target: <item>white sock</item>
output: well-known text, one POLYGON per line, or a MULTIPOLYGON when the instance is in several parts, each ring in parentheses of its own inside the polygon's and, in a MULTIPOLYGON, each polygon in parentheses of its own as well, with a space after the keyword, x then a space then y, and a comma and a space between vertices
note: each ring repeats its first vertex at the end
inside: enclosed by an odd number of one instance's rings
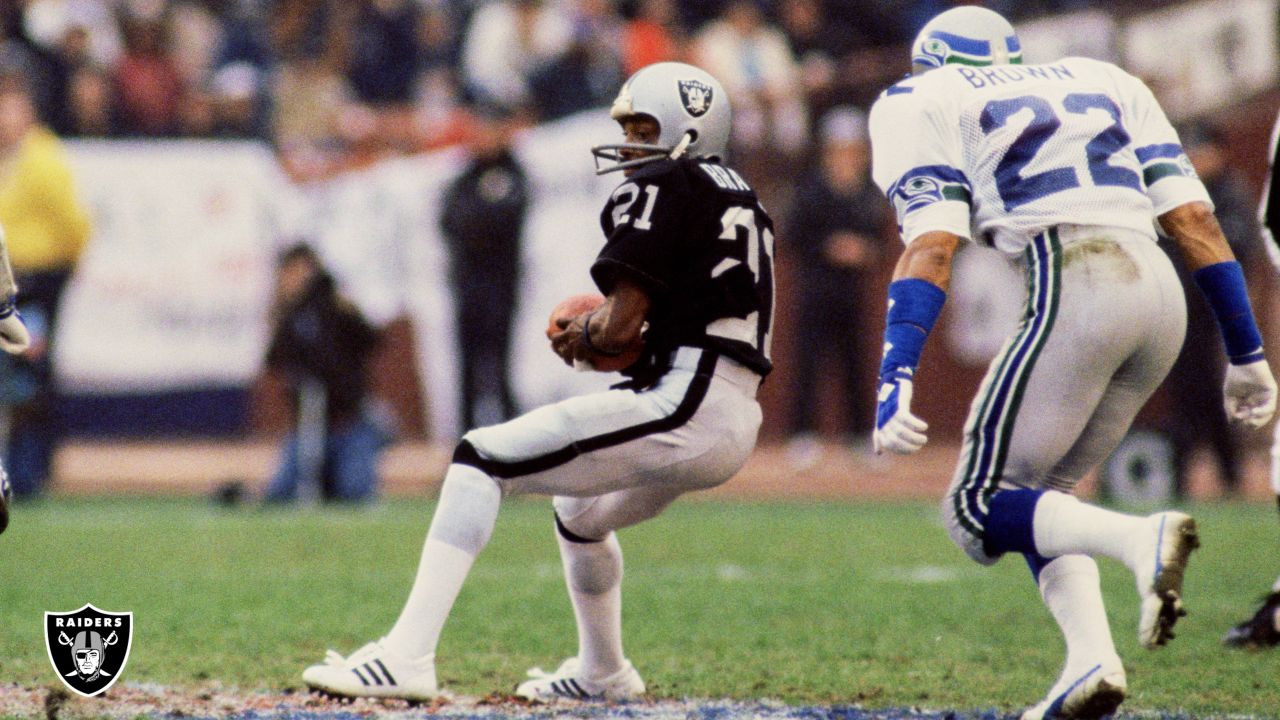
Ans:
POLYGON ((579 645, 578 653, 583 677, 590 679, 603 679, 621 670, 625 662, 623 652, 621 634, 621 582, 623 574, 623 560, 621 550, 615 533, 611 532, 602 541, 588 543, 572 542, 557 534, 566 580, 578 627, 579 645))
POLYGON ((1110 631, 1100 587, 1098 567, 1093 559, 1084 555, 1066 555, 1054 559, 1042 568, 1039 577, 1041 596, 1062 632, 1066 642, 1067 654, 1062 680, 1072 681, 1098 663, 1119 662, 1110 631))
POLYGON ((1073 496, 1057 491, 1046 491, 1037 503, 1033 520, 1033 534, 1037 552, 1044 557, 1054 557, 1077 554, 1093 557, 1105 556, 1120 561, 1132 570, 1138 559, 1132 556, 1138 544, 1135 540, 1148 530, 1147 519, 1107 510, 1081 502, 1073 496))
POLYGON ((456 464, 450 466, 442 486, 440 497, 424 546, 416 578, 402 613, 383 641, 388 649, 411 658, 434 655, 442 628, 476 557, 490 539, 500 505, 501 491, 496 481, 476 468, 456 464))

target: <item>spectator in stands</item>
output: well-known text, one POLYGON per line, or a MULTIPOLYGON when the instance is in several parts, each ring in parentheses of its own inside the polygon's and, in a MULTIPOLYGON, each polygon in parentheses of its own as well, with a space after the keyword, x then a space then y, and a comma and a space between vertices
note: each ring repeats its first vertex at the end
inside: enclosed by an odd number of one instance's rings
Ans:
POLYGON ((799 69, 786 38, 781 31, 766 22, 759 0, 730 0, 720 18, 708 24, 696 40, 695 62, 719 79, 729 93, 734 110, 735 139, 745 150, 774 149, 788 155, 798 154, 807 140, 808 122, 799 69))
POLYGON ((622 40, 624 73, 628 77, 643 67, 658 62, 676 60, 681 57, 686 39, 678 21, 674 0, 639 0, 634 15, 624 24, 622 40))
POLYGON ((264 105, 266 100, 262 97, 260 72, 249 62, 235 62, 218 69, 213 75, 211 81, 211 126, 209 134, 215 137, 229 139, 250 139, 266 137, 264 105))
POLYGON ((495 105, 482 105, 475 107, 476 127, 468 143, 468 157, 465 167, 447 189, 442 201, 441 228, 451 255, 451 270, 463 375, 460 409, 464 427, 482 427, 514 417, 517 411, 510 385, 509 358, 512 319, 516 316, 516 296, 520 278, 521 239, 529 200, 527 175, 512 149, 514 118, 509 108, 495 105))
POLYGON ((881 258, 887 230, 892 222, 889 205, 869 179, 870 158, 865 113, 849 105, 832 109, 822 118, 816 163, 800 180, 790 212, 785 247, 793 248, 799 312, 794 339, 795 383, 792 394, 790 461, 801 467, 817 461, 820 449, 817 436, 818 413, 825 403, 833 375, 844 393, 835 406, 845 408, 847 441, 856 449, 868 448, 873 425, 875 401, 872 373, 865 371, 864 361, 875 356, 876 338, 867 329, 868 284, 881 258))
POLYGON ((466 124, 465 113, 461 107, 461 96, 456 68, 458 49, 458 35, 455 14, 444 4, 425 6, 419 21, 419 46, 421 50, 415 92, 414 122, 418 136, 418 149, 427 150, 460 142, 463 136, 462 131, 466 124))
MULTIPOLYGON (((1175 391, 1169 393, 1171 404, 1169 419, 1178 479, 1177 490, 1185 493, 1193 453, 1207 445, 1217 466, 1224 491, 1232 494, 1241 488, 1243 468, 1239 445, 1221 405, 1220 390, 1215 384, 1203 382, 1203 378, 1221 376, 1226 363, 1219 349, 1216 322, 1201 292, 1197 291, 1179 253, 1170 253, 1186 290, 1187 310, 1187 329, 1182 349, 1165 383, 1175 391)), ((1195 123, 1182 128, 1179 134, 1186 152, 1215 206, 1214 213, 1237 258, 1247 267, 1256 256, 1258 229, 1256 218, 1256 200, 1241 172, 1230 164, 1227 144, 1221 130, 1211 124, 1195 123)))
POLYGON ((573 21, 573 32, 569 43, 560 54, 530 74, 529 84, 535 109, 540 120, 549 121, 589 109, 609 106, 626 77, 623 73, 619 51, 621 27, 609 4, 603 0, 580 0, 573 21))
POLYGON ((419 46, 419 19, 422 12, 416 0, 360 0, 351 29, 351 57, 347 69, 348 80, 361 101, 377 107, 409 105, 412 99, 421 52, 419 46))
POLYGON ((830 14, 825 11, 822 0, 783 0, 780 5, 780 20, 792 53, 798 62, 804 91, 810 102, 818 102, 832 94, 840 81, 839 72, 840 60, 853 48, 865 42, 857 28, 849 24, 833 22, 830 14))
POLYGON ((461 78, 466 95, 476 101, 504 106, 509 108, 528 107, 533 102, 528 83, 530 73, 550 61, 569 44, 573 35, 573 21, 557 4, 540 0, 488 0, 474 12, 466 29, 461 58, 461 78))
POLYGON ((75 71, 69 79, 67 106, 65 110, 66 135, 81 137, 110 137, 119 133, 114 106, 113 82, 109 73, 96 65, 87 65, 75 71))
POLYGON ((267 368, 284 374, 295 401, 296 425, 283 442, 279 465, 266 492, 267 502, 285 502, 313 493, 325 501, 361 502, 375 498, 378 485, 377 462, 389 438, 367 411, 369 362, 380 338, 355 307, 338 293, 335 282, 313 249, 302 243, 287 248, 280 257, 272 337, 266 360, 267 368))
POLYGON ((184 92, 184 86, 176 64, 168 49, 165 24, 160 18, 132 17, 125 20, 125 52, 116 70, 117 108, 122 131, 128 135, 164 136, 177 134, 180 127, 180 105, 184 92))
POLYGON ((18 307, 32 333, 32 345, 18 361, 18 371, 28 376, 34 384, 34 396, 14 408, 6 462, 16 496, 32 496, 42 491, 48 482, 54 450, 60 435, 52 349, 61 297, 90 234, 88 214, 77 198, 68 161, 58 138, 48 129, 38 123, 27 76, 20 70, 0 67, 0 227, 4 228, 18 289, 18 307))

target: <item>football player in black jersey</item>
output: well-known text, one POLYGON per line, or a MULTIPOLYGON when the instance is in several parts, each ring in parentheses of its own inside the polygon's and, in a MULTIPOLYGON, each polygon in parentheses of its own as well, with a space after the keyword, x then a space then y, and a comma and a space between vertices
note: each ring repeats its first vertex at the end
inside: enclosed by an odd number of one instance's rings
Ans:
POLYGON ((570 321, 553 339, 553 349, 568 363, 613 357, 643 341, 641 358, 624 371, 631 379, 617 388, 544 406, 509 422, 468 432, 459 444, 445 478, 414 585, 400 618, 386 636, 345 657, 331 652, 324 663, 307 668, 302 677, 310 687, 333 695, 427 700, 438 695, 434 657, 440 631, 476 556, 489 540, 502 496, 519 492, 553 495, 556 531, 579 633, 578 653, 549 673, 534 669, 515 693, 528 699, 626 699, 644 693, 645 683, 622 652, 620 598, 623 557, 614 531, 659 515, 680 494, 721 485, 740 469, 754 448, 762 416, 755 392, 770 368, 769 349, 773 315, 772 222, 745 179, 722 162, 730 132, 730 108, 723 87, 705 71, 680 63, 657 63, 639 71, 624 84, 610 111, 625 133, 625 142, 593 149, 602 173, 621 169, 624 177, 600 215, 606 242, 590 273, 607 300, 599 307, 570 321))

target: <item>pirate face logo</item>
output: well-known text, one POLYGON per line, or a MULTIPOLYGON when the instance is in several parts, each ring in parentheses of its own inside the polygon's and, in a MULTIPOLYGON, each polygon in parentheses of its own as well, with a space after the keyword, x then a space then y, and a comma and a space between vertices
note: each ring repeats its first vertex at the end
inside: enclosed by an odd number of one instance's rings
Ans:
POLYGON ((46 645, 51 663, 65 685, 74 692, 89 697, 102 693, 115 682, 127 661, 131 643, 132 612, 116 613, 100 611, 89 603, 76 611, 67 613, 45 612, 46 645))
POLYGON ((711 86, 698 80, 678 80, 678 85, 684 109, 693 117, 700 117, 708 111, 713 100, 713 90, 711 86))

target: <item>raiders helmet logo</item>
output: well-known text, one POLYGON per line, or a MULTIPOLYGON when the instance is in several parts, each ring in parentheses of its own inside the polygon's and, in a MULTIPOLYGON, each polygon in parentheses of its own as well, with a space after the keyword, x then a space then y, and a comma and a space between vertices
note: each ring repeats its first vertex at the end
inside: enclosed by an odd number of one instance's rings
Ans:
POLYGON ((101 694, 116 682, 128 659, 131 646, 132 612, 116 613, 100 611, 89 603, 74 612, 45 612, 45 640, 50 660, 59 677, 67 688, 83 696, 91 697, 101 694))
POLYGON ((708 111, 713 100, 713 88, 700 80, 691 79, 677 81, 684 108, 692 117, 700 117, 708 111))

